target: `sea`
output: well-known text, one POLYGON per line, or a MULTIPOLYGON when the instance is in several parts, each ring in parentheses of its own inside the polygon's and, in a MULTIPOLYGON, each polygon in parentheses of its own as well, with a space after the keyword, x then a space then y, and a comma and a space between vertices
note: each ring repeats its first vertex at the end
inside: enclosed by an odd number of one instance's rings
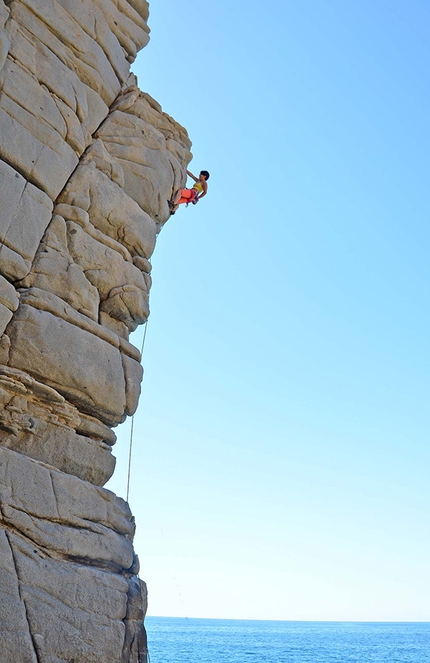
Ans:
POLYGON ((304 622, 282 621, 254 621, 153 617, 147 617, 145 623, 148 634, 148 643, 151 663, 430 663, 430 623, 372 622, 304 622))

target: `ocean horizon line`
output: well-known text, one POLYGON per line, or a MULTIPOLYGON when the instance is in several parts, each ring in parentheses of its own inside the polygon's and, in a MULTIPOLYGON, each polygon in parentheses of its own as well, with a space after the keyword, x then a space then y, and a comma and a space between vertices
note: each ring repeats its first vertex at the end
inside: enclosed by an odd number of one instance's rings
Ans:
POLYGON ((338 619, 319 619, 280 619, 258 618, 241 618, 219 617, 197 617, 162 615, 146 615, 145 621, 149 619, 169 619, 201 621, 220 621, 243 622, 261 622, 282 623, 305 624, 430 624, 430 620, 380 620, 358 619, 346 619, 342 620, 338 619))

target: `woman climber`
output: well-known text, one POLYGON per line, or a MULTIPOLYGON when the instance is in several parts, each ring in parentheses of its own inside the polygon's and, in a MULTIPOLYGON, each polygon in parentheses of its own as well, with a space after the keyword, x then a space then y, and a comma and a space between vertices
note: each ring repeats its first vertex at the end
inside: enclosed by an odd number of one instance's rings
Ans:
POLYGON ((191 189, 186 188, 178 190, 170 204, 171 208, 171 214, 174 214, 177 210, 180 204, 186 203, 187 205, 190 203, 195 204, 203 197, 207 194, 208 187, 207 182, 210 176, 209 172, 205 170, 200 171, 199 177, 197 177, 187 170, 187 175, 193 179, 195 183, 191 189))

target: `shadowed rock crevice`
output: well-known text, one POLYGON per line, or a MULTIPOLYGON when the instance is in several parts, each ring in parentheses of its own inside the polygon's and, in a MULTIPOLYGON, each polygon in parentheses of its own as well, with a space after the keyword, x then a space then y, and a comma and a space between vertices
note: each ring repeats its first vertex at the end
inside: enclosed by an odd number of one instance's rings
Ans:
POLYGON ((25 601, 22 596, 20 584, 19 574, 12 545, 10 539, 10 534, 6 530, 5 535, 6 539, 9 545, 10 553, 10 557, 13 563, 13 567, 15 572, 17 582, 17 586, 19 599, 22 605, 23 610, 22 611, 28 626, 28 632, 29 638, 32 644, 33 651, 30 653, 34 653, 34 658, 37 663, 42 663, 39 657, 37 648, 36 639, 36 634, 34 634, 34 630, 31 626, 25 601))

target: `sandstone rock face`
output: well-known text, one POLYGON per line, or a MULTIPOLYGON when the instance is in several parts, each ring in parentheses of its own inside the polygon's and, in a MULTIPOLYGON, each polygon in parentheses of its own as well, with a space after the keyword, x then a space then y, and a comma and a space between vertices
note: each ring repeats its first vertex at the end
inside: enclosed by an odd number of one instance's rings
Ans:
POLYGON ((139 351, 128 342, 129 334, 149 316, 150 260, 158 232, 169 216, 168 201, 176 189, 184 184, 191 144, 186 133, 150 96, 140 91, 128 69, 138 50, 148 43, 148 3, 144 0, 0 0, 0 413, 0 663, 138 663, 146 660, 146 640, 143 622, 146 609, 146 588, 137 576, 139 563, 133 549, 134 521, 127 503, 102 487, 113 473, 115 463, 111 449, 117 438, 111 429, 137 409, 142 373, 139 351))

